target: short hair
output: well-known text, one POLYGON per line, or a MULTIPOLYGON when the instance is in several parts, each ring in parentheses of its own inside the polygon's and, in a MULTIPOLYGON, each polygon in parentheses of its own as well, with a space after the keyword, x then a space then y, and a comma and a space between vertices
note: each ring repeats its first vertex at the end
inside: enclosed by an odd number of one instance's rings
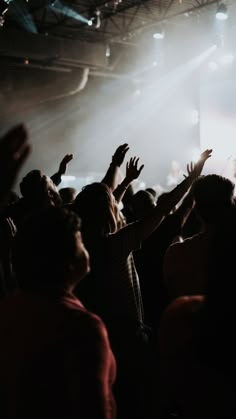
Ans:
POLYGON ((62 199, 64 205, 69 204, 73 202, 76 196, 77 192, 77 190, 75 188, 71 187, 64 187, 59 190, 59 193, 62 199))
POLYGON ((210 174, 212 175, 201 176, 195 181, 192 187, 192 191, 195 202, 195 207, 198 215, 206 222, 214 223, 221 219, 222 216, 230 209, 234 206, 233 200, 234 196, 234 183, 230 180, 224 177, 214 174, 210 174))
POLYGON ((22 289, 41 289, 59 288, 63 285, 70 267, 77 259, 77 246, 75 234, 80 230, 80 218, 74 213, 61 208, 53 207, 48 208, 26 218, 24 222, 17 232, 13 248, 13 262, 17 280, 22 289))
POLYGON ((20 184, 20 191, 23 197, 27 199, 32 197, 33 195, 34 197, 37 192, 38 194, 38 187, 39 189, 42 181, 42 172, 39 170, 33 170, 26 174, 26 175, 22 180, 20 184))
POLYGON ((148 214, 152 209, 155 205, 155 201, 154 197, 151 193, 146 190, 140 190, 134 194, 131 200, 131 208, 134 219, 138 219, 142 218, 148 214))

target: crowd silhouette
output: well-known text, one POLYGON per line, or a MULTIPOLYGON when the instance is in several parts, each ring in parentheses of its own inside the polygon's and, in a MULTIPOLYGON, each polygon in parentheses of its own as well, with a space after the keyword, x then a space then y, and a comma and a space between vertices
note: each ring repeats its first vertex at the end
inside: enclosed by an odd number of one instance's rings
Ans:
POLYGON ((125 174, 120 182, 120 168, 124 163, 130 145, 122 144, 115 150, 108 168, 101 181, 86 185, 79 192, 74 188, 60 188, 61 178, 73 156, 68 153, 62 160, 56 173, 50 177, 38 170, 32 170, 20 182, 20 197, 14 193, 14 186, 20 170, 30 153, 31 147, 26 127, 22 124, 13 128, 2 137, 0 143, 0 361, 0 418, 5 419, 73 418, 89 419, 164 419, 176 417, 186 419, 236 418, 236 410, 234 401, 236 374, 235 349, 234 254, 236 235, 236 212, 233 182, 216 174, 203 175, 204 166, 213 150, 205 150, 197 162, 188 164, 186 174, 173 189, 157 197, 152 187, 133 193, 132 182, 138 178, 144 167, 135 156, 126 161, 125 174))

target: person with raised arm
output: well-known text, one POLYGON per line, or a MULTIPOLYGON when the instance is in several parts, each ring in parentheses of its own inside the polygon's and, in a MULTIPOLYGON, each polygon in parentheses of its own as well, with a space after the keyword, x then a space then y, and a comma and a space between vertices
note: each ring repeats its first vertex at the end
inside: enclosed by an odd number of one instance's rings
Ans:
MULTIPOLYGON (((85 244, 89 251, 91 259, 91 272, 87 280, 77 288, 77 293, 87 308, 100 315, 108 329, 112 347, 118 363, 117 395, 119 399, 118 407, 127 418, 135 412, 144 417, 147 413, 142 403, 144 394, 147 389, 144 377, 147 373, 148 369, 145 363, 148 358, 147 352, 148 336, 149 331, 145 326, 142 299, 138 277, 133 258, 133 251, 139 249, 142 242, 156 229, 163 219, 179 201, 195 180, 201 173, 205 162, 211 155, 211 150, 206 150, 201 156, 200 160, 195 164, 187 177, 172 191, 167 194, 148 216, 134 223, 128 224, 122 228, 118 228, 119 222, 117 204, 111 189, 104 183, 95 183, 85 186, 75 199, 74 209, 82 219, 82 232, 85 244), (128 395, 125 389, 125 384, 131 389, 128 395)), ((128 186, 141 173, 142 165, 139 169, 137 158, 129 160, 123 185, 128 186)))

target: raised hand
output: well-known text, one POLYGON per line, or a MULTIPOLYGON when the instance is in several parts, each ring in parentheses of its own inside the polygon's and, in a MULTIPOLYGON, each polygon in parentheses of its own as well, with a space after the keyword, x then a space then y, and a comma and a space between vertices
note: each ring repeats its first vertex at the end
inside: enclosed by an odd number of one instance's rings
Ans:
POLYGON ((212 153, 212 149, 207 149, 202 153, 201 154, 199 159, 196 163, 190 162, 190 164, 187 164, 187 172, 189 177, 196 178, 200 175, 203 169, 205 163, 207 159, 211 157, 212 153))
POLYGON ((60 163, 59 167, 59 171, 58 171, 60 175, 64 175, 66 173, 67 165, 73 158, 73 155, 71 154, 67 154, 67 156, 66 154, 60 163))
POLYGON ((116 150, 113 156, 112 157, 112 164, 116 166, 121 166, 124 160, 126 154, 129 149, 128 143, 127 145, 126 143, 124 144, 119 146, 116 150))
POLYGON ((126 179, 130 182, 134 181, 133 180, 138 178, 140 174, 144 167, 144 165, 141 165, 139 169, 138 166, 139 158, 133 157, 134 158, 130 158, 130 159, 126 164, 126 179))
POLYGON ((9 131, 4 135, 0 141, 0 201, 2 202, 13 187, 16 180, 18 174, 23 164, 28 156, 30 152, 31 148, 28 142, 28 135, 26 129, 23 124, 21 124, 16 126, 9 131))

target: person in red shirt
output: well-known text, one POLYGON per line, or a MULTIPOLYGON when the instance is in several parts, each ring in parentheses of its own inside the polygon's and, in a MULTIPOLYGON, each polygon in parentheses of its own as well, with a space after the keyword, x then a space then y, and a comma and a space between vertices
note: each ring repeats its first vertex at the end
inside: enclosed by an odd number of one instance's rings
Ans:
POLYGON ((116 364, 110 346, 106 329, 101 319, 87 310, 73 294, 74 286, 89 272, 90 266, 88 253, 83 244, 80 232, 80 219, 73 213, 56 207, 52 207, 28 218, 17 232, 14 249, 14 269, 20 289, 17 293, 2 300, 0 304, 0 401, 0 417, 6 419, 52 418, 63 419, 77 418, 84 419, 115 419, 116 409, 112 389, 116 373, 116 364))

